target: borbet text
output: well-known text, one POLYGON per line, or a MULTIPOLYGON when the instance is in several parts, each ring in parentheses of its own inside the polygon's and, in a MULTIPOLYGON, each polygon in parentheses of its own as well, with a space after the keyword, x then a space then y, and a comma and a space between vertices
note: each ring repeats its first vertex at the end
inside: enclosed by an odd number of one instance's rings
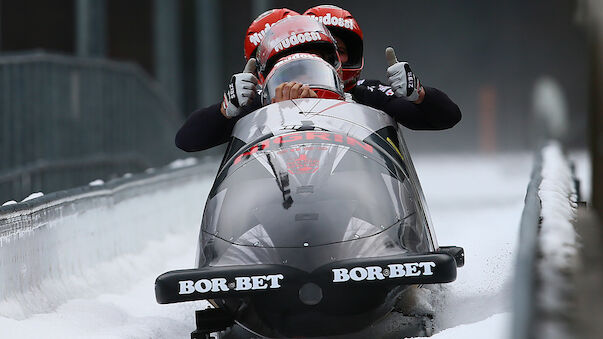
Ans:
POLYGON ((346 282, 350 280, 356 281, 373 280, 382 280, 406 277, 425 276, 429 276, 433 275, 432 269, 437 265, 433 262, 419 262, 417 263, 389 264, 385 270, 379 266, 355 267, 350 269, 344 268, 340 268, 332 269, 333 275, 333 283, 346 282))
POLYGON ((200 279, 196 281, 188 280, 179 281, 179 294, 191 294, 195 292, 202 293, 214 292, 241 291, 254 290, 273 289, 277 289, 281 287, 280 282, 285 277, 281 274, 273 274, 271 275, 264 275, 245 277, 235 277, 233 282, 228 283, 227 278, 222 278, 200 279))

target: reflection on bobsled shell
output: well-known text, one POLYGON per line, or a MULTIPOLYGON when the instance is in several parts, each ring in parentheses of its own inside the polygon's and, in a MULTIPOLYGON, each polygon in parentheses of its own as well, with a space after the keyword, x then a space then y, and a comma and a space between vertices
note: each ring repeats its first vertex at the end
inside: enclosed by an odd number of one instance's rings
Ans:
MULTIPOLYGON (((327 252, 329 258, 315 260, 321 264, 329 261, 356 258, 362 258, 374 256, 384 256, 407 253, 405 249, 396 246, 394 240, 380 228, 363 220, 352 217, 340 243, 328 244, 318 246, 332 246, 337 248, 329 252, 338 254, 337 259, 327 252)), ((284 263, 308 270, 312 269, 309 258, 296 256, 282 257, 287 254, 286 250, 281 253, 275 249, 270 237, 262 225, 257 225, 246 232, 229 247, 215 264, 217 266, 274 263, 284 263)))
POLYGON ((277 151, 265 151, 256 153, 238 163, 220 184, 219 191, 208 202, 204 224, 202 240, 204 251, 199 254, 199 265, 270 264, 284 263, 308 271, 331 261, 352 258, 360 258, 410 252, 426 252, 430 248, 422 225, 416 218, 416 205, 410 181, 396 179, 387 167, 348 146, 324 144, 320 146, 311 145, 282 147, 277 151))

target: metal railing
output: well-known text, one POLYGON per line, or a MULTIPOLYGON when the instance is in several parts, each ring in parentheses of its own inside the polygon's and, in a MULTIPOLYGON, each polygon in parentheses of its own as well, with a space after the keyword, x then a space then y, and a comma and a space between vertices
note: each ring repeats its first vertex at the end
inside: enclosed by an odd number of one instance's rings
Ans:
MULTIPOLYGON (((61 300, 61 293, 46 291, 45 288, 67 291, 78 286, 65 285, 63 278, 77 275, 79 280, 91 268, 120 256, 140 253, 152 241, 163 241, 167 235, 186 234, 198 230, 199 215, 212 178, 217 168, 218 158, 205 158, 203 162, 184 167, 168 166, 156 169, 153 173, 141 173, 111 180, 101 185, 87 185, 48 194, 38 198, 12 205, 0 206, 0 302, 12 298, 17 298, 23 294, 47 293, 51 296, 42 303, 18 302, 14 309, 35 313, 44 313, 49 311, 48 307, 56 307, 61 300), (180 200, 183 195, 189 199, 180 200)), ((196 240, 192 237, 190 246, 195 246, 196 240)))
POLYGON ((0 203, 11 199, 19 200, 36 191, 50 192, 85 184, 92 180, 126 172, 139 171, 148 167, 164 164, 177 156, 177 150, 173 145, 173 137, 181 121, 174 105, 155 83, 137 65, 106 60, 47 54, 41 51, 24 54, 0 55, 0 203))

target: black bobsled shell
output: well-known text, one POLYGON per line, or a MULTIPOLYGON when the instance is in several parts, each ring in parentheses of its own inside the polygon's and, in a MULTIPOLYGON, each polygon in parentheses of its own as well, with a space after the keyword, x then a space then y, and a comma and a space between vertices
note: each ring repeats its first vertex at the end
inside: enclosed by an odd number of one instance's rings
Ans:
POLYGON ((159 303, 168 303, 210 298, 240 325, 257 334, 269 337, 295 337, 341 335, 369 327, 392 310, 396 297, 411 285, 445 283, 455 280, 457 263, 450 253, 440 252, 420 185, 404 140, 394 120, 383 112, 358 104, 326 99, 296 99, 266 106, 240 119, 235 126, 227 153, 223 160, 205 207, 199 239, 196 269, 167 272, 156 280, 156 296, 159 303))

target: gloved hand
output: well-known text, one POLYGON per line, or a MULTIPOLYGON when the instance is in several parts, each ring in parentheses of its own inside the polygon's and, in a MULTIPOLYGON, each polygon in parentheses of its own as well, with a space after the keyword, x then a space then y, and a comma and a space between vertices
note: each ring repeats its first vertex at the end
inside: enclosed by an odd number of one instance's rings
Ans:
POLYGON ((221 107, 221 111, 228 119, 239 115, 242 111, 242 107, 246 106, 251 103, 253 99, 257 94, 256 87, 258 84, 258 79, 254 74, 256 67, 256 61, 254 58, 250 58, 245 67, 244 71, 233 75, 227 90, 224 93, 224 99, 221 107))
POLYGON ((389 66, 387 70, 388 81, 395 95, 403 98, 409 101, 417 101, 420 97, 419 93, 422 87, 418 78, 415 76, 407 62, 399 62, 397 59, 393 48, 389 47, 385 50, 386 58, 389 66))

